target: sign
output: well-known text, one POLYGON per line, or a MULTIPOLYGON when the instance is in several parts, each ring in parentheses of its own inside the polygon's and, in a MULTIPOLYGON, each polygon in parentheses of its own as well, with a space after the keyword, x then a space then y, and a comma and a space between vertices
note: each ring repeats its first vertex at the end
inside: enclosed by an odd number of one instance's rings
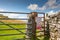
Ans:
POLYGON ((41 18, 40 17, 36 17, 36 21, 37 25, 36 28, 39 30, 41 30, 42 26, 41 28, 41 18))

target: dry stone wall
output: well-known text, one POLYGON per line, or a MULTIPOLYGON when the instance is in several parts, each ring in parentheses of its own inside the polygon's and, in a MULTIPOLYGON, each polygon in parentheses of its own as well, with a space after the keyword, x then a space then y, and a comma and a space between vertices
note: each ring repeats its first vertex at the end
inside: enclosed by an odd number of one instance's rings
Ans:
POLYGON ((47 20, 49 23, 50 35, 50 40, 60 40, 60 13, 56 14, 58 15, 49 16, 49 20, 47 20))

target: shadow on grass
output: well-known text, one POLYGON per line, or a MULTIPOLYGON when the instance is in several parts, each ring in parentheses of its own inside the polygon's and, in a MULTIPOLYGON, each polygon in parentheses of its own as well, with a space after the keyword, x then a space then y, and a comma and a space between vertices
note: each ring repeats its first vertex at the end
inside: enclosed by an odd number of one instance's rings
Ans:
POLYGON ((49 40, 51 38, 46 36, 45 36, 43 40, 49 40))
POLYGON ((49 40, 50 38, 50 31, 49 26, 49 22, 47 20, 47 23, 46 32, 44 32, 48 34, 45 34, 44 39, 42 40, 49 40))

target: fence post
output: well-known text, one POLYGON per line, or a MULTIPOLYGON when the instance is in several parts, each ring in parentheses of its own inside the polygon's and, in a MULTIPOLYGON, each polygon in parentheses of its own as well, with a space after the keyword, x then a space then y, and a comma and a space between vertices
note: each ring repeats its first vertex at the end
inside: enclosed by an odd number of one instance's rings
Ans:
POLYGON ((31 23, 31 25, 27 25, 27 32, 26 30, 27 34, 26 38, 29 38, 25 40, 36 40, 36 26, 35 17, 37 17, 37 13, 35 12, 31 12, 33 13, 29 14, 29 18, 28 23, 31 23))
POLYGON ((35 19, 37 16, 37 12, 32 12, 32 30, 33 36, 32 34, 33 40, 36 40, 36 23, 35 19))

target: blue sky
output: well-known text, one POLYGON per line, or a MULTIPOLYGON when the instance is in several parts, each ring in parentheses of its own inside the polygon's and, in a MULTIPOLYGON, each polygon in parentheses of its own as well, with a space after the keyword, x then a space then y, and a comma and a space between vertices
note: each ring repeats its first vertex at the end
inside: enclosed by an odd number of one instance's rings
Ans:
POLYGON ((60 0, 0 0, 0 11, 8 11, 21 12, 34 12, 32 11, 39 12, 46 12, 44 13, 49 12, 51 11, 52 13, 52 11, 57 12, 55 11, 60 11, 60 0))
MULTIPOLYGON (((31 12, 31 11, 37 11, 37 12, 41 12, 42 11, 42 12, 47 12, 53 10, 53 11, 57 11, 60 10, 60 7, 59 7, 60 6, 60 0, 0 0, 0 9, 3 9, 3 10, 8 10, 8 11, 17 11, 17 12, 31 12), (37 6, 34 10, 31 10, 31 8, 28 7, 31 6, 33 7, 33 4, 34 6, 37 6)), ((33 9, 33 8, 32 9, 33 9)))

